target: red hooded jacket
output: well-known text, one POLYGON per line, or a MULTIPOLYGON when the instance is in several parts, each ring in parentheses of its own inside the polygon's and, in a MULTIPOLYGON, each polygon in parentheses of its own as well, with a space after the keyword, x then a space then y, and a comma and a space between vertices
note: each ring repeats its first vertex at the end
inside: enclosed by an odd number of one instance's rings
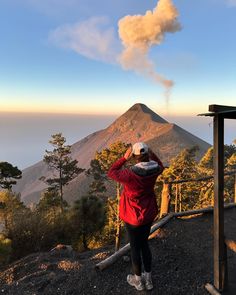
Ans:
POLYGON ((162 163, 156 155, 152 153, 151 161, 147 162, 142 162, 135 165, 130 168, 122 169, 122 167, 127 160, 123 157, 114 163, 108 172, 108 177, 109 177, 120 183, 124 185, 120 200, 119 209, 120 217, 123 221, 132 225, 138 226, 146 224, 152 222, 155 218, 157 214, 157 206, 156 199, 154 191, 154 186, 157 178, 162 172, 164 168, 162 163))

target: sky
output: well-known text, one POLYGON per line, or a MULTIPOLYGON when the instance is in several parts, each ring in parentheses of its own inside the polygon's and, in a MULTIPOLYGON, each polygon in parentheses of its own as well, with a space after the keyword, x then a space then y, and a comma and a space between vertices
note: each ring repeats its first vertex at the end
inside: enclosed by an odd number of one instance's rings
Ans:
MULTIPOLYGON (((179 118, 183 127, 189 127, 192 121, 193 130, 199 131, 197 114, 207 112, 210 104, 236 105, 236 17, 236 0, 174 0, 138 0, 122 0, 116 1, 104 0, 0 0, 0 112, 4 122, 12 121, 14 133, 24 133, 27 124, 40 124, 36 119, 19 124, 19 118, 26 113, 32 118, 31 114, 51 114, 78 114, 83 122, 84 115, 100 118, 87 125, 87 132, 103 127, 114 118, 120 115, 137 102, 142 102, 163 117, 179 118)), ((236 137, 234 123, 230 123, 231 139, 236 137)), ((2 136, 6 139, 7 125, 1 124, 2 136)), ((78 132, 78 138, 84 135, 84 131, 78 132)), ((50 131, 55 129, 50 122, 50 131)), ((75 139, 69 135, 71 141, 75 139)))
POLYGON ((104 0, 0 0, 0 111, 55 112, 101 114, 120 114, 138 101, 146 104, 159 113, 192 115, 207 111, 209 104, 220 104, 235 105, 236 99, 236 29, 236 0, 174 0, 146 1, 126 0, 114 1, 104 0), (137 50, 133 58, 134 65, 128 64, 120 59, 131 49, 137 50), (153 29, 153 27, 161 28, 161 34, 154 32, 136 38, 132 36, 153 29), (174 6, 165 13, 165 7, 156 13, 158 4, 174 6), (163 20, 163 25, 158 21, 164 14, 174 14, 163 20), (174 83, 169 88, 163 84, 167 81, 174 83), (158 82, 157 75, 165 80, 158 82), (146 17, 149 12, 150 20, 146 17))

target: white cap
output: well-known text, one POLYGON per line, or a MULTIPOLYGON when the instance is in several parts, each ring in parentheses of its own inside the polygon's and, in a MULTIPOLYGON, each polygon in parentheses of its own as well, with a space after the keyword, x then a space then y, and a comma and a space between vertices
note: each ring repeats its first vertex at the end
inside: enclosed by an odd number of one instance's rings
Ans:
POLYGON ((132 149, 132 153, 135 155, 140 155, 147 154, 148 152, 148 147, 145 143, 141 142, 138 142, 134 144, 132 149))

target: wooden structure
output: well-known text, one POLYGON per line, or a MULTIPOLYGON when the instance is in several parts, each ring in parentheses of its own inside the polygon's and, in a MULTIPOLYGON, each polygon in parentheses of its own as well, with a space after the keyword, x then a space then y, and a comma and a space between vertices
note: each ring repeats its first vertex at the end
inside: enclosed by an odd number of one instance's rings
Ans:
POLYGON ((201 114, 201 115, 213 117, 213 133, 214 137, 213 142, 214 173, 214 286, 218 291, 222 291, 226 288, 227 284, 227 262, 225 246, 224 233, 224 119, 236 119, 236 107, 227 106, 219 105, 209 105, 209 113, 201 114))
MULTIPOLYGON (((178 212, 182 212, 180 204, 178 207, 178 198, 180 202, 181 200, 178 195, 179 194, 181 194, 181 189, 178 187, 183 183, 206 181, 213 179, 214 179, 214 175, 212 176, 208 176, 199 178, 183 179, 175 180, 168 182, 164 182, 163 185, 162 193, 161 198, 161 203, 160 218, 161 218, 169 213, 170 208, 170 203, 171 197, 175 197, 173 195, 172 189, 174 184, 176 186, 175 201, 175 213, 178 212), (178 209, 179 206, 179 211, 178 209)), ((235 181, 234 187, 235 185, 234 194, 234 203, 236 203, 236 170, 233 170, 225 173, 224 172, 224 176, 227 176, 234 175, 235 181)), ((161 182, 157 182, 161 184, 163 183, 161 182)))

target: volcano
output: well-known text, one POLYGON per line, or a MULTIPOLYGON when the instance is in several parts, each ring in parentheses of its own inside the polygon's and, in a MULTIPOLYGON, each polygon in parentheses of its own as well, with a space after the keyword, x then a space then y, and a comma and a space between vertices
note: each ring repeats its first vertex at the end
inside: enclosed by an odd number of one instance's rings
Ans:
MULTIPOLYGON (((90 161, 94 158, 96 151, 100 151, 116 141, 120 141, 128 143, 134 143, 140 141, 144 141, 151 147, 153 151, 157 153, 165 165, 168 165, 171 159, 177 155, 182 150, 197 145, 199 149, 198 159, 207 151, 210 146, 208 143, 197 137, 175 124, 170 123, 143 104, 137 103, 117 119, 109 126, 105 129, 96 132, 91 134, 79 141, 73 144, 71 150, 71 155, 73 159, 77 159, 79 167, 87 169, 90 165, 90 161)), ((42 160, 34 165, 23 170, 22 177, 14 188, 14 190, 21 193, 21 198, 27 205, 39 202, 40 194, 47 186, 38 179, 42 176, 49 177, 51 173, 42 160)), ((83 173, 66 186, 64 198, 70 203, 79 198, 79 195, 84 194, 88 191, 88 185, 87 176, 83 173)))

